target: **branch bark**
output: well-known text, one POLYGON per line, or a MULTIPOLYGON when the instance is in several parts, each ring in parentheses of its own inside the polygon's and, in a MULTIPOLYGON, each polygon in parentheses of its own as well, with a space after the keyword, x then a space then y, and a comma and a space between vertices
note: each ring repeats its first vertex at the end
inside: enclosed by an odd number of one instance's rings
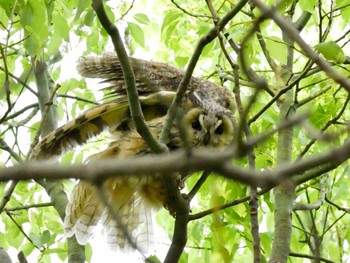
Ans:
POLYGON ((103 180, 109 177, 116 177, 131 174, 138 176, 157 173, 163 174, 167 174, 170 169, 174 172, 181 173, 185 173, 189 171, 209 170, 219 174, 230 180, 235 180, 250 185, 262 187, 269 187, 274 186, 288 178, 296 176, 296 182, 299 184, 320 175, 318 171, 324 172, 334 169, 350 158, 350 140, 347 140, 339 147, 298 162, 281 165, 273 169, 268 169, 261 171, 246 170, 237 165, 227 161, 232 159, 232 150, 219 152, 211 149, 194 149, 191 153, 191 158, 188 158, 188 153, 185 149, 165 154, 154 156, 145 156, 122 160, 110 159, 92 161, 84 165, 59 165, 48 162, 36 162, 19 164, 12 167, 6 167, 0 168, 0 182, 12 180, 18 181, 23 180, 37 179, 38 180, 46 178, 51 179, 66 179, 71 178, 87 180, 91 182, 103 180))
MULTIPOLYGON (((35 61, 34 73, 38 91, 38 98, 41 111, 43 115, 40 132, 42 137, 48 134, 52 131, 57 128, 57 111, 56 107, 52 107, 54 99, 54 83, 48 71, 46 61, 35 61)), ((65 209, 68 202, 68 198, 64 190, 63 182, 59 180, 52 181, 50 180, 40 180, 40 178, 33 177, 46 191, 50 197, 54 206, 63 222, 65 215, 65 209)), ((68 244, 68 263, 80 263, 85 262, 85 258, 84 247, 78 244, 75 237, 67 238, 68 244)), ((50 179, 48 175, 47 177, 41 179, 50 179)), ((49 176, 50 171, 45 171, 49 176)))

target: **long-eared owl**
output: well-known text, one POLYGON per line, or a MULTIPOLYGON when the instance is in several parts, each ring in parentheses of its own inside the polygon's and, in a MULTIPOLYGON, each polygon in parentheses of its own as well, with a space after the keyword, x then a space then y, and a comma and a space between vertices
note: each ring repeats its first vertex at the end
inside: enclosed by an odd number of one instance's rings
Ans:
MULTIPOLYGON (((108 242, 121 248, 128 248, 128 243, 121 229, 123 227, 140 247, 147 250, 152 242, 152 215, 153 211, 167 205, 166 197, 160 175, 147 175, 140 177, 129 175, 124 177, 110 178, 103 183, 102 187, 118 215, 118 223, 113 220, 108 210, 98 195, 96 187, 89 182, 83 181, 78 182, 71 193, 71 197, 66 209, 66 217, 64 221, 65 233, 69 236, 75 235, 80 244, 87 243, 98 223, 102 223, 105 228, 108 242)), ((55 155, 59 155, 77 145, 83 144, 106 129, 111 135, 112 141, 104 150, 93 155, 89 159, 113 158, 124 159, 143 154, 150 153, 149 147, 135 129, 130 116, 123 74, 118 58, 114 55, 107 54, 100 57, 84 57, 79 60, 77 68, 79 73, 84 77, 91 78, 100 78, 112 95, 110 100, 87 111, 80 116, 64 125, 44 138, 33 150, 31 159, 47 159, 55 155)), ((172 126, 167 144, 170 151, 183 147, 211 147, 222 148, 229 145, 234 137, 235 125, 233 111, 233 97, 231 92, 227 89, 200 78, 192 77, 187 91, 181 103, 177 119, 172 126)), ((162 129, 167 111, 175 95, 177 88, 185 73, 164 63, 159 63, 130 58, 135 76, 139 99, 145 119, 153 135, 158 138, 162 129)))

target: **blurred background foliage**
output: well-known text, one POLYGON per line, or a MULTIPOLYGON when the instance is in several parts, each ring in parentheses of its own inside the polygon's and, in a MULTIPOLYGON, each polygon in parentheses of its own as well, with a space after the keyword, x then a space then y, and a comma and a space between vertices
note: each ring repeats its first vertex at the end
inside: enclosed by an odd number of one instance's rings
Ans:
MULTIPOLYGON (((61 125, 102 101, 101 85, 96 82, 88 83, 75 72, 75 64, 78 57, 84 55, 97 55, 113 51, 108 35, 101 27, 88 1, 82 0, 0 0, 0 166, 10 166, 25 161, 32 141, 37 138, 42 116, 39 110, 39 85, 34 73, 36 62, 41 61, 45 63, 51 85, 58 88, 57 94, 51 98, 57 112, 56 125, 61 125)), ((107 13, 123 32, 130 56, 164 62, 179 68, 185 69, 197 43, 214 25, 210 12, 204 2, 175 0, 169 1, 105 1, 107 13)), ((314 255, 317 248, 321 250, 320 256, 333 262, 346 262, 350 260, 349 203, 349 161, 325 174, 297 185, 295 193, 295 202, 306 204, 320 203, 316 210, 294 211, 292 236, 290 246, 293 253, 289 258, 289 262, 310 262, 302 255, 314 255), (323 190, 326 197, 320 198, 323 190)), ((349 135, 350 112, 348 92, 331 79, 306 56, 298 45, 293 45, 292 77, 300 77, 293 87, 291 108, 297 112, 308 114, 307 121, 294 127, 292 162, 329 150, 342 144, 349 135)), ((247 35, 261 12, 247 2, 237 15, 228 23, 223 32, 225 47, 233 60, 238 63, 238 55, 230 41, 244 50, 244 62, 267 81, 270 92, 261 91, 248 113, 248 122, 253 137, 277 127, 280 114, 279 104, 286 98, 284 93, 277 99, 273 97, 291 82, 283 77, 289 50, 281 29, 271 20, 262 21, 258 30, 241 46, 242 41, 247 35)), ((0 245, 10 252, 12 257, 21 251, 32 262, 54 262, 67 260, 67 249, 61 221, 48 196, 41 186, 33 182, 19 182, 0 216, 0 245)), ((249 202, 245 201, 189 223, 189 240, 180 262, 251 262, 253 256, 249 202)), ((349 78, 349 67, 348 62, 350 5, 347 0, 325 1, 319 0, 284 0, 276 7, 279 13, 290 18, 290 22, 300 26, 302 38, 345 77, 349 78)), ((215 176, 210 176, 193 200, 191 208, 194 214, 210 208, 220 206, 249 195, 247 186, 215 176)), ((233 72, 223 53, 219 40, 215 40, 205 47, 195 70, 195 74, 233 90, 233 72)), ((273 195, 268 192, 259 197, 259 220, 262 262, 268 259, 274 234, 274 223, 273 219, 275 208, 273 195)), ((277 166, 277 133, 259 144, 254 149, 256 171, 277 166)), ((79 163, 106 143, 102 135, 80 149, 60 157, 62 163, 79 163)), ((240 93, 244 106, 248 103, 256 88, 244 73, 239 71, 240 93)), ((158 223, 172 238, 173 220, 165 209, 158 213, 158 223)), ((212 4, 220 18, 234 7, 237 1, 212 0, 212 4)), ((195 174, 187 180, 186 189, 191 189, 198 179, 200 174, 195 174)), ((10 183, 0 183, 0 198, 4 198, 10 183)), ((234 161, 248 168, 247 157, 234 161)), ((97 247, 86 249, 88 262, 97 247)), ((71 189, 73 181, 64 181, 64 186, 67 191, 71 189)), ((264 1, 268 5, 276 4, 275 0, 264 1)))

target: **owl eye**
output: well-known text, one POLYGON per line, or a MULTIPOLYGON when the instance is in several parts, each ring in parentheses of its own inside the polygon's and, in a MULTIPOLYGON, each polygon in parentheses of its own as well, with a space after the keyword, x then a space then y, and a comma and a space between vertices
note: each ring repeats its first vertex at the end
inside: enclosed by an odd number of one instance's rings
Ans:
POLYGON ((200 131, 202 128, 200 123, 197 119, 197 121, 192 122, 192 128, 195 130, 200 131))
POLYGON ((222 125, 221 125, 215 130, 215 134, 219 135, 223 134, 224 130, 222 125))

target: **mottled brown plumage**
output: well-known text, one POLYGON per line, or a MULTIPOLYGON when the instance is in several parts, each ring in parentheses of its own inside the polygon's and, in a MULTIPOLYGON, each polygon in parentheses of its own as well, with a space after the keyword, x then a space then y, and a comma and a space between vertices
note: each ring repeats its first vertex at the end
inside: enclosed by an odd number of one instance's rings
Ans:
MULTIPOLYGON (((109 102, 89 110, 79 117, 63 126, 47 136, 36 146, 32 154, 31 159, 47 159, 54 155, 59 155, 73 146, 83 144, 90 138, 97 135, 106 129, 111 133, 113 140, 105 150, 92 156, 90 159, 98 159, 114 157, 120 159, 131 158, 137 155, 150 153, 149 148, 136 131, 131 122, 126 95, 124 79, 118 58, 114 55, 107 54, 101 57, 86 57, 79 59, 77 69, 83 77, 100 78, 114 96, 109 96, 109 102)), ((190 84, 181 104, 180 121, 173 124, 167 144, 171 151, 185 146, 179 131, 186 137, 186 144, 193 147, 212 147, 221 148, 227 146, 232 142, 235 124, 232 109, 233 98, 230 91, 203 79, 192 77, 190 84)), ((152 211, 167 205, 161 174, 148 174, 142 177, 135 177, 131 175, 121 178, 109 178, 103 185, 104 190, 108 195, 120 218, 121 223, 136 242, 144 251, 148 250, 152 241, 152 211)), ((158 138, 164 122, 166 112, 185 73, 164 63, 159 63, 130 58, 134 72, 141 105, 146 120, 153 135, 158 138)), ((66 208, 65 229, 67 236, 75 234, 79 243, 86 244, 93 233, 94 227, 100 222, 105 226, 108 242, 121 248, 127 248, 128 245, 120 225, 111 218, 110 214, 101 201, 94 186, 90 183, 81 181, 75 187, 72 192, 70 201, 66 208)))

